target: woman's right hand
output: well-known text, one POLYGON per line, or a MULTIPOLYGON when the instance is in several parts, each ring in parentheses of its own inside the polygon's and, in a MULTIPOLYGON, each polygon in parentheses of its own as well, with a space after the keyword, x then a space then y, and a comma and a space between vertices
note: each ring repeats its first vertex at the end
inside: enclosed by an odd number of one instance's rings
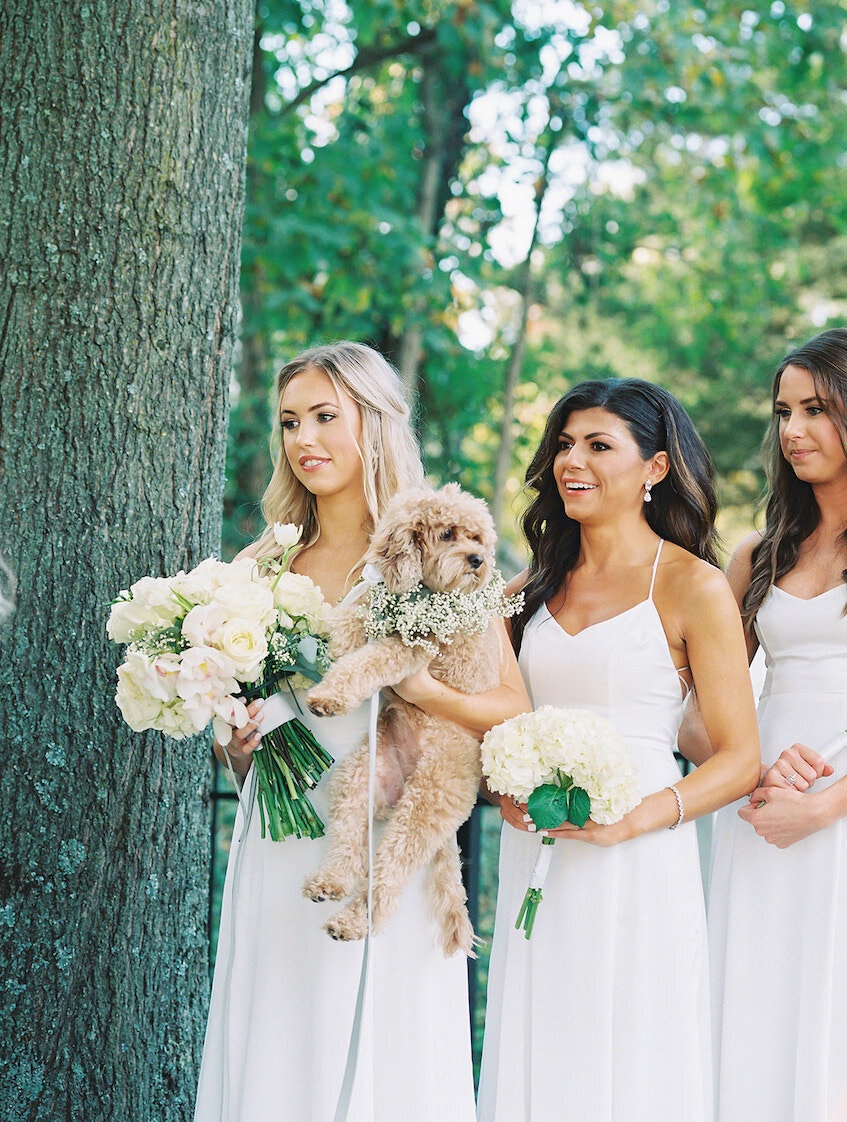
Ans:
POLYGON ((224 749, 216 740, 213 745, 214 752, 219 761, 226 766, 228 754, 234 773, 243 778, 249 770, 253 752, 260 746, 261 734, 258 730, 257 719, 261 712, 263 701, 257 698, 248 705, 247 712, 250 719, 244 727, 233 730, 232 738, 224 749))
POLYGON ((791 787, 800 792, 808 790, 819 777, 833 775, 833 767, 824 761, 820 754, 807 746, 798 742, 782 752, 771 768, 766 771, 760 782, 760 787, 791 787))
POLYGON ((502 819, 511 826, 525 832, 536 832, 536 827, 529 814, 526 803, 517 803, 509 796, 500 796, 500 811, 502 819))

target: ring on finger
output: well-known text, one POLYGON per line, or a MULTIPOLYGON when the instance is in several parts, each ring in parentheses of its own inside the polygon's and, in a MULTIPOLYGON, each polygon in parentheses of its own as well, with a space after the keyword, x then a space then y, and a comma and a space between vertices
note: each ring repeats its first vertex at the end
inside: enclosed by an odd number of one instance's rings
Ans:
POLYGON ((786 784, 790 785, 794 785, 797 779, 796 773, 791 773, 785 777, 786 784))

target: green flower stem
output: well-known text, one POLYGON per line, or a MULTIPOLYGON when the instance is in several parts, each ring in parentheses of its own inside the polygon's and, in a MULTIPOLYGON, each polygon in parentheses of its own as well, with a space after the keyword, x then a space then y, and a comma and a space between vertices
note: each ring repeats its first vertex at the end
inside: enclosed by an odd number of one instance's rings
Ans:
MULTIPOLYGON (((515 930, 524 929, 526 940, 530 939, 539 905, 542 899, 542 889, 529 887, 526 893, 518 916, 515 925, 515 930)), ((542 838, 542 845, 553 845, 556 839, 546 836, 542 838)))

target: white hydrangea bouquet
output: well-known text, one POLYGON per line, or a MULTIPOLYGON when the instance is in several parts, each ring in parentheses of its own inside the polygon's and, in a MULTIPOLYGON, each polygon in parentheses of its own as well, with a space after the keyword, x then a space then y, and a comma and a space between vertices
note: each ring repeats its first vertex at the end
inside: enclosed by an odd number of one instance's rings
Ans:
POLYGON ((286 571, 285 564, 300 539, 300 528, 276 523, 273 536, 284 551, 280 560, 243 558, 226 564, 210 556, 191 571, 164 578, 142 577, 114 600, 106 627, 110 640, 127 646, 125 660, 118 668, 116 702, 126 722, 135 732, 153 728, 178 741, 212 726, 218 743, 227 748, 234 729, 248 723, 247 703, 253 698, 274 698, 279 723, 262 720, 262 749, 253 754, 262 837, 268 831, 272 839, 323 835, 324 827, 305 793, 334 762, 277 691, 283 682, 293 695, 293 688, 319 680, 329 664, 327 649, 327 606, 320 591, 308 577, 286 571))
MULTIPOLYGON (((634 763, 621 736, 608 721, 591 711, 544 706, 513 718, 491 729, 482 741, 482 771, 491 790, 526 804, 532 820, 539 829, 553 829, 568 821, 581 829, 589 818, 602 825, 617 822, 641 801, 634 763)), ((530 939, 552 854, 553 837, 544 837, 515 926, 530 939)))

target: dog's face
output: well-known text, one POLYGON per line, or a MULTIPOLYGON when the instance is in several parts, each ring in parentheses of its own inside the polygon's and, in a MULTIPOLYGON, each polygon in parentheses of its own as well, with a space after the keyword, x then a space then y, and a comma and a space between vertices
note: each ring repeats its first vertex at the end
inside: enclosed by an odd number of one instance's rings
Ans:
POLYGON ((448 484, 439 491, 421 490, 402 492, 389 505, 374 532, 368 559, 379 568, 391 593, 409 591, 421 582, 434 591, 468 592, 486 585, 494 570, 496 537, 491 517, 483 501, 462 491, 456 484, 448 484))

